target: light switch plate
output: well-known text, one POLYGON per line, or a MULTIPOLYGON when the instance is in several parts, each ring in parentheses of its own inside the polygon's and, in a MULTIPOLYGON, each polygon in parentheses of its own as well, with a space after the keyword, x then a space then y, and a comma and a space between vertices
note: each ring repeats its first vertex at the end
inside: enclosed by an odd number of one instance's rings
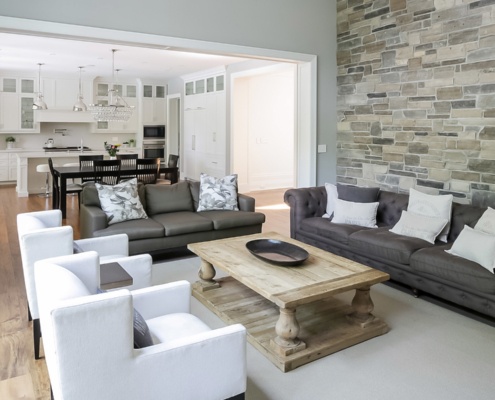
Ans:
POLYGON ((321 144, 319 145, 318 146, 318 153, 325 153, 327 150, 327 146, 325 144, 321 144))

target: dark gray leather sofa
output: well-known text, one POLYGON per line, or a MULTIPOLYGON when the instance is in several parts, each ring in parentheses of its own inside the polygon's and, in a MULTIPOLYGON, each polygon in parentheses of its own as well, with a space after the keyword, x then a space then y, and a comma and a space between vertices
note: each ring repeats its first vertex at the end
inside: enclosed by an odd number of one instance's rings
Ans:
POLYGON ((410 286, 415 292, 422 291, 491 317, 495 317, 495 275, 477 263, 446 253, 466 224, 473 227, 486 209, 469 205, 453 204, 451 226, 447 244, 437 241, 434 245, 424 240, 395 234, 388 231, 400 218, 402 210, 407 209, 409 195, 380 191, 378 197, 377 228, 366 228, 354 225, 336 224, 322 217, 326 210, 327 198, 325 186, 308 188, 292 189, 285 192, 284 200, 290 207, 290 223, 291 237, 388 273, 392 280, 410 286))
POLYGON ((208 211, 196 212, 199 200, 199 182, 188 181, 170 185, 138 185, 139 196, 149 218, 121 222, 111 225, 107 225, 107 217, 101 208, 97 192, 94 184, 88 184, 84 187, 81 198, 80 213, 80 238, 97 237, 123 233, 129 236, 129 255, 145 253, 159 253, 167 250, 183 248, 190 243, 220 239, 229 237, 260 233, 265 219, 265 215, 255 211, 255 202, 254 198, 238 193, 238 203, 239 211, 208 211))

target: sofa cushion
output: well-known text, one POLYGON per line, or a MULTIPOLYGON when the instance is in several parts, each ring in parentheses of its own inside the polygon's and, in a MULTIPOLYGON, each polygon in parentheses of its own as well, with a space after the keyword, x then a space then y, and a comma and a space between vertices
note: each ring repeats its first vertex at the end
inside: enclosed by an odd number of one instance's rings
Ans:
POLYGON ((410 197, 406 194, 389 192, 385 191, 380 191, 378 198, 379 204, 377 212, 377 226, 392 226, 396 224, 399 220, 402 214, 402 211, 407 209, 409 198, 410 197))
POLYGON ((149 216, 164 213, 168 213, 180 211, 193 211, 193 204, 188 182, 181 182, 171 185, 155 185, 153 184, 145 185, 147 212, 149 216))
POLYGON ((349 243, 349 236, 357 231, 373 229, 375 228, 367 228, 356 225, 342 224, 336 224, 325 218, 313 217, 315 218, 307 218, 302 221, 301 226, 301 230, 323 237, 327 238, 346 245, 349 243))
POLYGON ((183 313, 173 313, 149 319, 146 321, 150 329, 154 344, 164 343, 168 343, 201 333, 210 331, 211 329, 201 320, 191 314, 183 313))
POLYGON ((369 203, 376 202, 378 197, 379 192, 379 188, 370 187, 359 187, 351 185, 346 185, 338 184, 337 186, 338 198, 342 200, 353 202, 365 203, 369 203))
POLYGON ((337 186, 333 184, 327 183, 325 183, 325 189, 327 194, 327 198, 326 213, 322 216, 325 218, 331 218, 333 215, 335 208, 335 204, 338 198, 337 186))
POLYGON ((479 207, 465 204, 453 203, 452 206, 452 210, 451 227, 448 238, 448 241, 451 242, 455 241, 458 236, 463 230, 465 225, 472 227, 474 227, 486 209, 486 208, 479 207))
POLYGON ((165 234, 163 225, 149 218, 150 219, 145 219, 126 221, 117 224, 111 225, 104 229, 98 230, 93 233, 95 237, 105 236, 124 233, 128 235, 130 241, 135 240, 164 237, 165 234))
POLYGON ((410 259, 412 254, 419 249, 434 246, 424 240, 406 236, 394 234, 389 231, 390 227, 382 227, 375 229, 361 230, 350 235, 349 240, 349 244, 351 248, 361 254, 365 254, 371 258, 376 257, 383 260, 389 260, 393 262, 406 265, 410 263, 410 259))
POLYGON ((495 275, 475 262, 450 254, 445 251, 451 247, 451 244, 420 249, 412 255, 410 264, 411 268, 419 274, 424 276, 441 278, 447 281, 454 282, 461 287, 465 286, 485 293, 495 294, 495 275))
POLYGON ((212 221, 215 230, 219 230, 235 228, 245 226, 262 224, 265 220, 265 215, 261 213, 256 212, 236 211, 232 211, 226 210, 224 211, 207 211, 201 212, 201 216, 208 219, 212 221))
POLYGON ((183 211, 179 212, 159 214, 152 217, 155 221, 163 226, 165 232, 165 236, 173 236, 213 230, 213 222, 209 219, 204 217, 199 213, 188 211, 183 211))

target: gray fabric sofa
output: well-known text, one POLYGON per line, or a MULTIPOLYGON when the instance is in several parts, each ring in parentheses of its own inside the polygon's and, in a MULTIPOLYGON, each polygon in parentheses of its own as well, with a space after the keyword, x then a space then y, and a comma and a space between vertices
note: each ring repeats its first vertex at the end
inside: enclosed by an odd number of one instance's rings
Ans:
POLYGON ((364 228, 360 226, 334 223, 323 217, 327 203, 327 193, 324 186, 308 188, 292 189, 285 192, 284 200, 290 207, 290 231, 293 238, 386 272, 390 275, 391 280, 410 286, 416 294, 424 292, 491 317, 495 317, 495 275, 475 262, 444 252, 449 248, 466 225, 473 227, 486 209, 453 203, 451 225, 447 243, 439 242, 432 244, 424 240, 395 234, 389 231, 400 218, 402 210, 407 209, 409 195, 380 191, 378 195, 377 228, 364 228))
POLYGON ((265 219, 265 215, 255 211, 255 202, 254 198, 238 193, 238 203, 239 211, 207 211, 197 212, 199 197, 199 182, 186 181, 171 185, 139 185, 138 190, 140 199, 147 214, 147 219, 130 220, 108 225, 107 217, 101 208, 97 191, 94 184, 86 184, 82 192, 80 210, 80 232, 81 238, 98 237, 124 233, 129 237, 129 255, 145 253, 155 254, 174 249, 181 249, 190 243, 220 239, 229 237, 260 233, 265 219))

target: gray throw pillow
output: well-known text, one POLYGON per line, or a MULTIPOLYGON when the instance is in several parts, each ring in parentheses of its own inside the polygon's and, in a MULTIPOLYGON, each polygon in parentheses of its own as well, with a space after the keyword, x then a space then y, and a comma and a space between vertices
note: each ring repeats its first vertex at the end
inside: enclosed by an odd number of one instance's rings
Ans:
POLYGON ((337 184, 338 198, 342 200, 358 203, 372 203, 377 201, 379 192, 379 188, 357 187, 357 186, 337 184))
MULTIPOLYGON (((145 320, 139 312, 134 308, 133 321, 134 345, 135 349, 141 348, 148 347, 153 345, 151 334, 148 326, 145 320)), ((97 287, 97 294, 103 293, 107 292, 97 287)))

